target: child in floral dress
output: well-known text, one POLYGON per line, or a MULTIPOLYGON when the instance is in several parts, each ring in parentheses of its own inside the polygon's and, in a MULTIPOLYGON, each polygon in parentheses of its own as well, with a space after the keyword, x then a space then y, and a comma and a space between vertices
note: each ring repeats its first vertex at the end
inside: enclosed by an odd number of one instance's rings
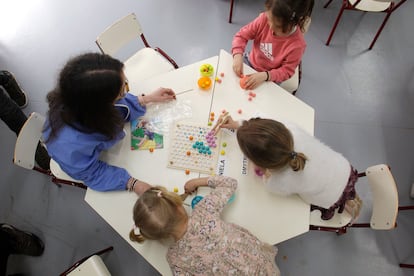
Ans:
POLYGON ((139 234, 131 230, 130 237, 132 241, 142 242, 146 239, 159 240, 172 238, 175 242, 168 248, 167 259, 174 275, 281 275, 274 259, 278 248, 262 242, 247 230, 237 225, 223 221, 220 215, 237 186, 237 182, 234 178, 219 176, 202 178, 192 179, 185 184, 185 190, 188 194, 194 191, 200 186, 208 186, 214 189, 195 206, 191 216, 187 215, 180 196, 161 187, 154 187, 149 189, 139 198, 134 207, 134 222, 139 234))

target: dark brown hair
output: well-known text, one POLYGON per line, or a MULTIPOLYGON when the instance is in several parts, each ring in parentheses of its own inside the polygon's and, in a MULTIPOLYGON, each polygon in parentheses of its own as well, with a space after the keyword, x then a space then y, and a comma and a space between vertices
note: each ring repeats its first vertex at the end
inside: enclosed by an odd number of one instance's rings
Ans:
POLYGON ((286 167, 288 164, 294 171, 303 170, 307 159, 304 154, 295 152, 293 137, 291 133, 285 126, 285 125, 277 121, 269 119, 254 118, 244 122, 237 130, 237 139, 240 147, 245 156, 258 166, 264 168, 277 170, 286 167))
POLYGON ((314 0, 265 0, 265 9, 271 12, 273 17, 277 18, 281 23, 283 32, 286 32, 294 26, 298 24, 302 31, 305 31, 306 20, 311 17, 312 12, 314 4, 314 0))
POLYGON ((58 82, 56 86, 47 96, 47 100, 49 104, 48 116, 51 129, 51 134, 47 140, 55 138, 60 129, 65 125, 69 125, 83 132, 90 133, 96 132, 104 135, 109 139, 113 139, 122 130, 124 123, 119 111, 115 109, 114 104, 115 100, 119 94, 123 84, 122 74, 123 68, 123 63, 107 55, 96 53, 86 53, 70 59, 63 68, 60 73, 58 82))

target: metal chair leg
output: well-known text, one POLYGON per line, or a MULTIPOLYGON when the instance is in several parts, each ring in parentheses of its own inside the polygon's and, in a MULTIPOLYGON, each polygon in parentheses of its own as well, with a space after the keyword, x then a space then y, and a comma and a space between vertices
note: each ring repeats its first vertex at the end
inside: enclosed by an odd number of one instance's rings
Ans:
POLYGON ((384 27, 390 16, 392 12, 392 5, 387 12, 387 14, 385 18, 377 32, 374 38, 369 47, 369 49, 370 51, 373 47, 378 38, 384 27))
POLYGON ((230 10, 228 23, 232 23, 232 16, 233 12, 234 0, 231 0, 230 3, 230 10))
POLYGON ((53 175, 52 176, 52 182, 56 184, 57 186, 61 187, 61 184, 73 186, 84 189, 87 189, 87 186, 81 183, 71 181, 67 180, 61 179, 58 178, 53 175))
POLYGON ((414 264, 410 264, 400 263, 399 266, 403 268, 414 268, 414 264))
POLYGON ((111 246, 104 249, 94 253, 86 257, 85 257, 78 261, 65 271, 59 275, 61 276, 65 276, 75 269, 77 267, 80 265, 92 256, 95 255, 101 255, 109 251, 113 250, 113 246, 111 246))
POLYGON ((333 0, 329 0, 323 7, 323 8, 327 8, 328 6, 333 0))
POLYGON ((330 43, 330 42, 335 31, 341 17, 345 9, 346 5, 347 4, 343 4, 341 7, 341 9, 337 17, 333 27, 331 31, 327 41, 326 44, 328 47, 330 43))

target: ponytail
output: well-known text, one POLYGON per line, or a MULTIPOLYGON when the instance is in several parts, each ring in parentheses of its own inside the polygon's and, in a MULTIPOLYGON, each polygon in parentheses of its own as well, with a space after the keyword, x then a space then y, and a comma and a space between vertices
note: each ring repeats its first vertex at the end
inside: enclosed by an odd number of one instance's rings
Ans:
POLYGON ((130 240, 135 242, 142 243, 146 240, 144 236, 141 234, 135 234, 135 233, 134 229, 132 229, 129 234, 129 236, 130 240))
POLYGON ((182 205, 182 200, 180 196, 173 192, 169 192, 165 187, 156 186, 149 189, 140 196, 136 202, 133 209, 133 219, 135 224, 134 228, 130 231, 129 236, 130 240, 135 242, 142 243, 146 240, 165 240, 173 237, 175 233, 177 225, 178 225, 187 220, 187 214, 180 213, 178 208, 182 205))
POLYGON ((303 153, 298 153, 294 151, 293 150, 290 154, 290 158, 289 164, 293 171, 296 171, 303 170, 305 166, 307 158, 303 153))

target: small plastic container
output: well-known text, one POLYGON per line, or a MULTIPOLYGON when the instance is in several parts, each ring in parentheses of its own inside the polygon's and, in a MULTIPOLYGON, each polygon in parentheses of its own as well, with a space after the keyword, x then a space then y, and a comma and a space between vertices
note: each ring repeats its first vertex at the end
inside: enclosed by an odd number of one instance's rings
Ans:
POLYGON ((214 67, 210 64, 202 64, 200 67, 200 75, 206 77, 211 77, 213 75, 214 71, 214 67))
POLYGON ((198 81, 198 85, 200 89, 206 90, 210 89, 210 88, 212 84, 212 82, 210 78, 208 77, 200 77, 198 81))

